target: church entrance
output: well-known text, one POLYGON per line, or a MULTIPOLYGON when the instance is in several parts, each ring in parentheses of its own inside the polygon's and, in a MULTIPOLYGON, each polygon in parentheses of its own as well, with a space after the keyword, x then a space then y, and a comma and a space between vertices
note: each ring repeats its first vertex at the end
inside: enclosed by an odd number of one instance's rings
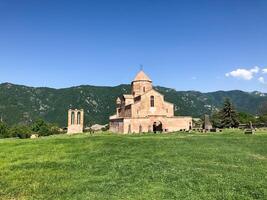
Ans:
POLYGON ((154 133, 159 132, 163 132, 162 123, 159 121, 155 122, 153 124, 153 131, 154 133))

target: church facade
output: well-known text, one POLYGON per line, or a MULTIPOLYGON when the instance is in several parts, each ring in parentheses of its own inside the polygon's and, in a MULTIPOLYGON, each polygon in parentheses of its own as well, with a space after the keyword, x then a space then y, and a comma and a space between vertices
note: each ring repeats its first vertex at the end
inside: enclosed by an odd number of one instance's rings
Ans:
POLYGON ((141 70, 132 82, 131 86, 132 90, 131 94, 126 94, 121 96, 117 98, 116 103, 117 107, 116 110, 116 114, 110 117, 110 131, 124 134, 131 133, 154 132, 170 132, 182 130, 190 130, 192 127, 192 117, 180 116, 174 116, 174 105, 164 100, 164 96, 152 88, 152 80, 141 70))

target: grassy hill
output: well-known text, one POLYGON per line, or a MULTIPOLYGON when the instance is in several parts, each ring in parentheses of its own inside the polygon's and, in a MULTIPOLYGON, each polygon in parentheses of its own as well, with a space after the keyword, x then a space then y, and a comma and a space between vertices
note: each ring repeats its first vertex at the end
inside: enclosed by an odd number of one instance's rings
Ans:
MULTIPOLYGON (((85 111, 85 122, 92 124, 98 123, 103 124, 108 123, 109 116, 115 113, 115 101, 118 96, 126 93, 130 93, 130 85, 121 85, 114 87, 110 87, 90 86, 86 85, 62 89, 42 88, 37 88, 11 84, 9 83, 0 84, 0 116, 10 125, 21 123, 22 124, 29 123, 38 118, 42 118, 51 123, 56 123, 61 126, 66 126, 67 118, 67 110, 70 108, 83 108, 85 111)), ((257 114, 260 110, 261 105, 267 101, 267 97, 266 94, 256 92, 250 93, 239 91, 229 91, 227 92, 221 91, 210 93, 202 93, 194 91, 177 91, 169 88, 159 87, 154 88, 163 94, 164 94, 166 100, 175 104, 175 115, 189 115, 195 117, 199 117, 205 114, 209 114, 213 111, 219 109, 222 103, 226 97, 231 98, 238 111, 248 112, 252 114, 257 114)))
POLYGON ((72 199, 106 199, 110 200, 117 199, 227 199, 267 199, 267 167, 267 134, 261 133, 254 135, 247 135, 229 132, 222 134, 192 134, 180 133, 155 135, 151 134, 122 136, 118 135, 81 135, 71 136, 63 135, 30 140, 5 139, 0 141, 0 199, 33 199, 72 199))

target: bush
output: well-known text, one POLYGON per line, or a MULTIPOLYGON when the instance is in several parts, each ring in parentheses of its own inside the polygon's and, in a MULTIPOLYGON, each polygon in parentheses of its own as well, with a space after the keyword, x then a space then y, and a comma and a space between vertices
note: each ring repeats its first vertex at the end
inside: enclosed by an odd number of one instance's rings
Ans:
POLYGON ((60 133, 59 128, 55 125, 47 123, 43 120, 41 119, 39 119, 35 121, 32 126, 32 131, 35 133, 39 134, 39 136, 47 136, 51 135, 58 134, 60 133))
POLYGON ((22 139, 29 138, 30 138, 31 134, 33 134, 33 132, 29 126, 18 125, 16 126, 11 127, 9 133, 10 131, 10 136, 13 137, 17 137, 22 139))
POLYGON ((28 138, 33 134, 37 134, 40 136, 47 136, 60 133, 59 129, 56 125, 47 123, 43 120, 41 119, 37 119, 31 126, 27 125, 15 125, 10 128, 4 123, 2 122, 0 122, 0 138, 16 137, 19 138, 23 139, 28 138))

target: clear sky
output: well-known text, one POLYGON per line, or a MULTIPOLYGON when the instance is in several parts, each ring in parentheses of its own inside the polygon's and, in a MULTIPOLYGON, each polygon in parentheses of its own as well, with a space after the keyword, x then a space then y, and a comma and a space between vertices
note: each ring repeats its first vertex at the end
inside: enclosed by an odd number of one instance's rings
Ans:
POLYGON ((83 84, 113 86, 125 83, 130 83, 142 64, 145 71, 154 82, 154 84, 181 90, 190 90, 207 91, 240 89, 247 91, 257 90, 267 93, 267 0, 261 0, 187 0, 183 1, 179 0, 93 0, 71 0, 0 0, 0 82, 8 82, 33 86, 44 86, 60 88, 83 84))

